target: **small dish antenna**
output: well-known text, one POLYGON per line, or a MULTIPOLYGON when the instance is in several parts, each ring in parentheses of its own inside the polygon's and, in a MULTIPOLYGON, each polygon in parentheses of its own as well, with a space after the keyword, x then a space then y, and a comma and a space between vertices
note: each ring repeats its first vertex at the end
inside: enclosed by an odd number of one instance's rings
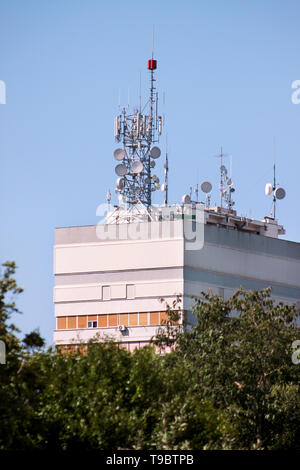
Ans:
POLYGON ((114 158, 118 161, 122 161, 125 157, 126 153, 124 149, 121 149, 119 148, 114 151, 114 158))
POLYGON ((144 167, 141 161, 137 160, 138 161, 133 162, 131 166, 131 172, 137 174, 141 173, 143 171, 144 167))
POLYGON ((156 159, 160 157, 161 153, 160 149, 158 148, 160 147, 155 146, 150 149, 150 156, 151 158, 156 159))
POLYGON ((204 193, 208 194, 207 193, 211 192, 212 188, 212 184, 209 182, 203 182, 201 185, 201 189, 204 193))
POLYGON ((189 195, 185 194, 182 196, 182 204, 189 204, 191 203, 191 199, 189 195))
POLYGON ((127 169, 125 165, 123 164, 119 164, 115 167, 115 171, 118 176, 125 176, 127 173, 127 169))

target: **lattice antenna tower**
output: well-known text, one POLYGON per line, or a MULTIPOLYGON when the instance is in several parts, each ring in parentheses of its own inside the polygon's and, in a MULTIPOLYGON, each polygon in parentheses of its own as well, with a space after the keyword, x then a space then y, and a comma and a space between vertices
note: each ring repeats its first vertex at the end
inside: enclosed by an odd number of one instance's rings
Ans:
POLYGON ((131 206, 137 204, 141 204, 150 209, 152 200, 152 192, 160 189, 159 179, 156 175, 152 175, 152 171, 156 164, 155 160, 160 157, 161 153, 160 148, 154 144, 159 143, 159 137, 162 132, 162 117, 158 115, 158 96, 155 85, 155 71, 157 68, 157 62, 153 57, 153 49, 152 52, 152 57, 148 62, 148 68, 150 76, 150 88, 149 99, 144 108, 140 107, 133 114, 129 114, 124 106, 122 112, 115 118, 114 127, 114 133, 116 141, 123 144, 123 148, 117 148, 114 152, 114 156, 118 163, 115 170, 118 177, 115 190, 118 195, 119 201, 131 206))

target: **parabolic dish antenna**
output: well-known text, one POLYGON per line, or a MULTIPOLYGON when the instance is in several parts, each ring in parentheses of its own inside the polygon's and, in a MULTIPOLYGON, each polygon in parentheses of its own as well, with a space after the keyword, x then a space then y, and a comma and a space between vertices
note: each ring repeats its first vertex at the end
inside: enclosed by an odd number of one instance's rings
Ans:
POLYGON ((118 176, 125 176, 127 172, 127 169, 125 165, 123 164, 119 164, 115 167, 115 171, 118 176))
POLYGON ((137 174, 138 174, 142 172, 144 167, 141 161, 137 160, 139 161, 134 161, 131 165, 131 172, 137 174))
POLYGON ((116 184, 117 189, 123 189, 124 187, 125 182, 123 177, 121 177, 117 179, 116 184))
POLYGON ((212 186, 210 182, 203 182, 201 185, 201 189, 204 193, 208 193, 212 190, 212 186))
POLYGON ((160 149, 158 149, 160 148, 155 146, 150 149, 150 157, 153 157, 151 158, 156 159, 160 157, 161 153, 160 149))
POLYGON ((189 204, 191 203, 191 199, 189 195, 185 194, 182 196, 182 204, 189 204))
POLYGON ((118 161, 120 161, 124 159, 126 154, 125 150, 119 148, 114 151, 114 158, 118 161))
POLYGON ((271 183, 267 183, 265 186, 265 195, 270 195, 272 193, 273 187, 271 183))
POLYGON ((154 168, 156 164, 155 161, 152 160, 150 163, 151 168, 154 168))
POLYGON ((279 187, 275 190, 274 195, 278 200, 284 199, 284 198, 286 195, 286 193, 284 189, 280 187, 279 187))

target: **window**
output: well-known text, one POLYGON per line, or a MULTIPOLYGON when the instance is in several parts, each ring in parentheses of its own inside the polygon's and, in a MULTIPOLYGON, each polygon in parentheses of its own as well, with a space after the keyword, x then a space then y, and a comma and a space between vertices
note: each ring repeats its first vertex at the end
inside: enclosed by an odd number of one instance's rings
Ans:
POLYGON ((97 328, 97 321, 88 321, 88 328, 97 328))

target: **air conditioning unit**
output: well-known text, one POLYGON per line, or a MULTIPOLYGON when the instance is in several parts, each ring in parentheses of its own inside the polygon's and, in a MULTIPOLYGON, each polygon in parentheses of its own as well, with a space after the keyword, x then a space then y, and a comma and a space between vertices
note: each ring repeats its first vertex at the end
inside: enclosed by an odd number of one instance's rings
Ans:
POLYGON ((120 325, 119 327, 119 331, 123 332, 127 330, 127 327, 124 325, 120 325))

